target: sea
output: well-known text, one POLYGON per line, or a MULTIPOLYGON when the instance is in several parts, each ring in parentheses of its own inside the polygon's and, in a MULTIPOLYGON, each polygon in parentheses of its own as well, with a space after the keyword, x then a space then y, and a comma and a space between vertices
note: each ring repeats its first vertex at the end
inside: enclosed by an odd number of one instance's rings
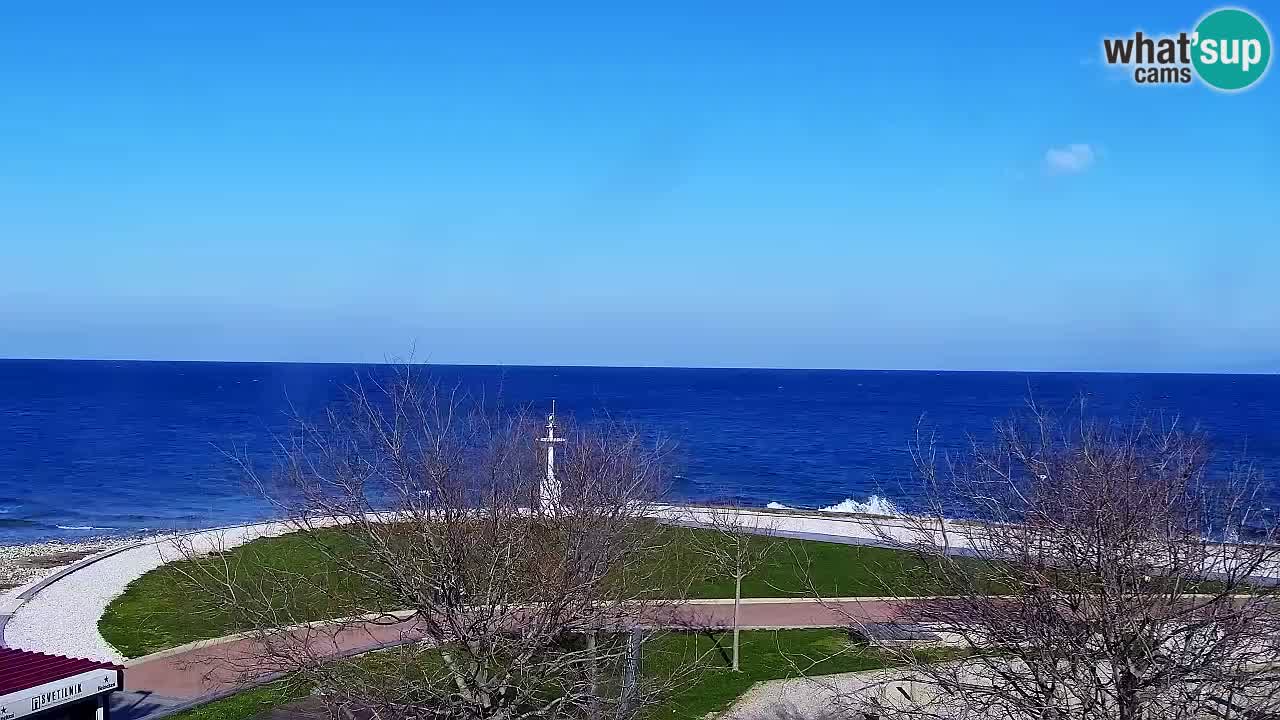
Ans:
MULTIPOLYGON (((921 420, 951 449, 990 435, 993 422, 1025 407, 1028 400, 1061 412, 1083 397, 1090 412, 1121 417, 1155 411, 1207 430, 1221 463, 1247 456, 1268 478, 1266 504, 1280 499, 1280 375, 1216 375, 657 368, 438 366, 422 369, 441 382, 545 411, 554 398, 560 411, 582 418, 606 414, 658 431, 674 443, 677 472, 670 499, 821 509, 886 511, 910 507, 919 500, 909 449, 921 420)), ((260 468, 273 462, 273 437, 287 428, 290 412, 315 413, 337 400, 359 376, 387 372, 385 367, 329 364, 0 360, 0 545, 130 535, 233 524, 270 517, 269 507, 247 486, 231 455, 247 453, 260 468)))

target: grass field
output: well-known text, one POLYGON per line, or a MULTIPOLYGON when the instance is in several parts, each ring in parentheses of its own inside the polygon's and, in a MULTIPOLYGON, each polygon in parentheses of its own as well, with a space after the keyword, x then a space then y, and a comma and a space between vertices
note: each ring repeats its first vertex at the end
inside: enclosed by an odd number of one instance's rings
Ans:
MULTIPOLYGON (((912 555, 893 550, 779 538, 768 562, 744 580, 743 597, 810 596, 805 577, 811 577, 824 597, 894 594, 934 595, 939 588, 930 587, 920 561, 912 555)), ((98 625, 103 637, 127 657, 137 657, 197 640, 218 637, 245 630, 233 615, 204 607, 195 613, 190 582, 184 574, 191 568, 183 561, 155 569, 137 580, 110 604, 98 625)), ((258 579, 269 590, 270 573, 285 569, 306 582, 292 584, 288 601, 293 621, 317 620, 351 615, 351 598, 360 596, 362 591, 352 578, 338 571, 315 547, 314 539, 297 534, 254 541, 228 552, 228 561, 237 566, 241 581, 251 585, 258 579)), ((733 596, 733 579, 704 563, 690 548, 694 540, 713 537, 704 531, 670 527, 666 554, 647 561, 661 564, 663 574, 693 579, 687 596, 697 598, 728 598, 733 596)), ((353 546, 349 536, 335 530, 322 530, 324 542, 339 552, 347 552, 353 546)), ((364 606, 379 606, 375 599, 364 606)))
POLYGON ((744 631, 741 635, 741 672, 732 672, 718 653, 707 653, 712 649, 710 640, 704 636, 672 635, 660 640, 666 646, 660 649, 673 661, 703 658, 704 665, 695 681, 654 710, 653 717, 693 720, 725 709, 757 682, 797 676, 795 665, 805 668, 805 676, 816 676, 876 669, 887 666, 886 659, 875 651, 850 645, 843 630, 787 630, 783 631, 744 631))
MULTIPOLYGON (((742 634, 741 672, 733 673, 724 663, 706 636, 674 634, 658 638, 645 651, 645 668, 652 672, 664 672, 679 664, 700 660, 699 671, 688 685, 650 712, 653 719, 694 720, 725 709, 757 682, 796 676, 792 661, 806 669, 805 675, 815 676, 874 669, 886 666, 886 660, 872 650, 850 646, 843 632, 831 630, 791 630, 787 631, 747 631, 742 634), (824 659, 810 667, 814 659, 824 659)), ((300 696, 296 688, 286 690, 282 685, 268 685, 215 702, 176 716, 174 720, 244 720, 300 696)))
POLYGON ((233 695, 173 716, 173 720, 246 720, 261 712, 283 704, 298 697, 296 688, 287 688, 279 684, 270 684, 233 695))

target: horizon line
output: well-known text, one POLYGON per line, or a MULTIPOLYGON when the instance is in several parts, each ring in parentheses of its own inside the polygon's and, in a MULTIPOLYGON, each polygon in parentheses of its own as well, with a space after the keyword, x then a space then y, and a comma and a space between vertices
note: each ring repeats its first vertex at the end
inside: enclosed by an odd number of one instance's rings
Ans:
POLYGON ((813 372, 950 373, 1076 374, 1083 375, 1204 375, 1227 376, 1259 376, 1280 375, 1280 370, 1252 371, 1093 370, 999 369, 950 369, 944 368, 806 367, 713 365, 629 365, 557 364, 446 362, 385 360, 380 362, 341 361, 177 359, 91 357, 0 357, 0 362, 170 363, 203 364, 376 366, 408 365, 442 367, 556 369, 709 370, 771 371, 813 372))

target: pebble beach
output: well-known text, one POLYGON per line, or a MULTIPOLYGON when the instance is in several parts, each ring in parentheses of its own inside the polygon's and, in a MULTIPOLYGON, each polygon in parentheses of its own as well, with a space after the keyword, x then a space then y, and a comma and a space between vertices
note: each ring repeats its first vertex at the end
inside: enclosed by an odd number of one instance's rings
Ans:
POLYGON ((55 541, 0 547, 0 592, 26 585, 93 554, 135 542, 133 538, 104 538, 87 539, 82 541, 55 541))

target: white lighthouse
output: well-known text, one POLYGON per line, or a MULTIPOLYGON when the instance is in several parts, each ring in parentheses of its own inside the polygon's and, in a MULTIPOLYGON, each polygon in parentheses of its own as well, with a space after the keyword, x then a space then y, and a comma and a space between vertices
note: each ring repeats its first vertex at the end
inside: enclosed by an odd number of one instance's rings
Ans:
POLYGON ((538 440, 547 445, 547 461, 545 475, 540 486, 540 504, 543 514, 553 514, 560 507, 561 499, 561 486, 555 476, 555 447, 557 443, 565 442, 565 438, 555 436, 556 425, 555 412, 555 403, 553 399, 551 411, 547 420, 547 436, 538 440))

